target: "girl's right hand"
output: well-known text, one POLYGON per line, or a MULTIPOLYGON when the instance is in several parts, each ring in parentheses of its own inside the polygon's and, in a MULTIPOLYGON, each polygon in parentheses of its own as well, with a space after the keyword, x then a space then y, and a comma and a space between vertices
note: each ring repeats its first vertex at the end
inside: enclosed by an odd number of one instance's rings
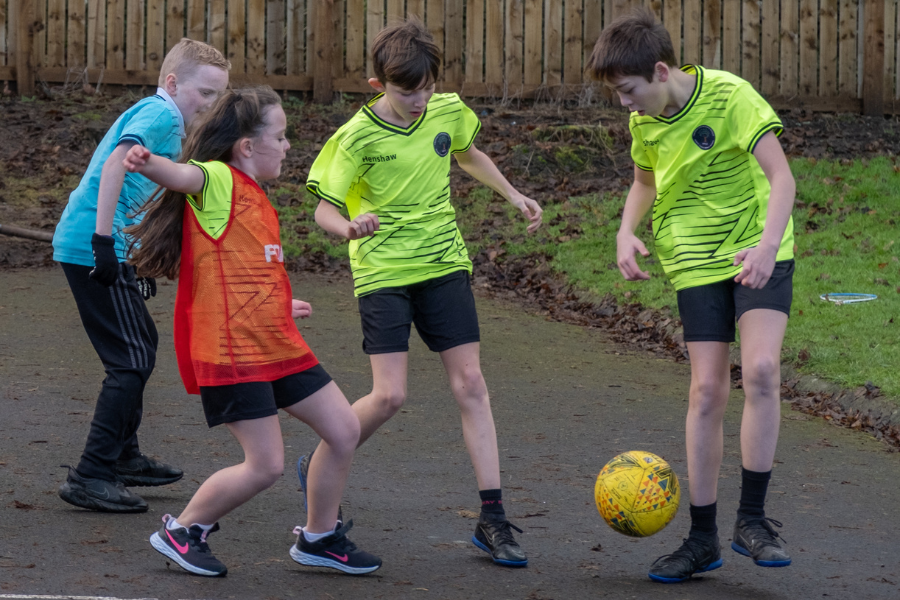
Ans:
POLYGON ((379 230, 380 224, 377 214, 372 213, 365 213, 352 220, 349 224, 348 240, 355 240, 374 235, 375 231, 379 230))
POLYGON ((628 232, 620 232, 617 236, 617 264, 621 274, 627 281, 644 280, 651 278, 648 272, 641 271, 637 263, 635 255, 638 253, 645 257, 650 255, 643 242, 632 233, 628 232))
POLYGON ((139 172, 145 166, 151 155, 151 152, 145 147, 138 145, 133 145, 128 151, 123 161, 123 164, 127 172, 139 172))

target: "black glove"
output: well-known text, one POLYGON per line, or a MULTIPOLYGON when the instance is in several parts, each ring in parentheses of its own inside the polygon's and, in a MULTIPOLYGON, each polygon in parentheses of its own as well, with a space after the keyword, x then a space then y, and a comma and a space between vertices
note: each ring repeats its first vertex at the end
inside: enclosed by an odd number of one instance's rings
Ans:
POLYGON ((106 287, 110 286, 115 282, 119 275, 120 266, 115 249, 115 241, 113 237, 109 236, 105 236, 93 233, 91 242, 95 266, 89 273, 89 278, 95 281, 106 287))
POLYGON ((152 297, 155 297, 157 291, 155 279, 148 277, 138 277, 136 280, 138 287, 144 300, 148 300, 152 297))

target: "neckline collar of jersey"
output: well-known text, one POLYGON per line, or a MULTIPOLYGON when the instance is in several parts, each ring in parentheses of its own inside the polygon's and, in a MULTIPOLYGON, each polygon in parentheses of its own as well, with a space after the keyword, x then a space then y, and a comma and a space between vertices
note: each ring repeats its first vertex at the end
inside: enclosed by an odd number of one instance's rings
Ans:
POLYGON ((164 99, 167 104, 177 116, 179 127, 179 135, 182 139, 186 137, 184 118, 180 110, 171 97, 162 87, 158 87, 156 93, 158 95, 164 99))
POLYGON ((411 135, 421 124, 424 120, 427 114, 428 107, 426 106, 419 118, 405 128, 392 124, 379 117, 373 110, 375 103, 383 97, 384 92, 378 94, 363 106, 362 110, 371 120, 381 127, 392 132, 407 136, 411 135))
POLYGON ((686 64, 679 69, 687 74, 692 68, 696 76, 695 86, 691 96, 685 105, 675 114, 669 117, 665 117, 661 115, 653 118, 664 123, 669 124, 674 123, 683 117, 689 112, 696 102, 702 90, 704 74, 704 70, 701 66, 697 65, 686 64))

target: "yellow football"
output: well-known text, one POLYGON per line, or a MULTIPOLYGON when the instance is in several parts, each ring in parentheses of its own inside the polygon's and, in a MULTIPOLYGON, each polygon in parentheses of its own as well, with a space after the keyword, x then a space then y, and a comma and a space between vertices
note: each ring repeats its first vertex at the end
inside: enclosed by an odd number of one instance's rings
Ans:
POLYGON ((665 461, 652 453, 640 451, 631 451, 619 455, 608 462, 599 473, 595 487, 595 500, 599 512, 609 526, 616 531, 632 537, 646 537, 661 531, 676 515, 680 498, 680 487, 675 473, 665 461))

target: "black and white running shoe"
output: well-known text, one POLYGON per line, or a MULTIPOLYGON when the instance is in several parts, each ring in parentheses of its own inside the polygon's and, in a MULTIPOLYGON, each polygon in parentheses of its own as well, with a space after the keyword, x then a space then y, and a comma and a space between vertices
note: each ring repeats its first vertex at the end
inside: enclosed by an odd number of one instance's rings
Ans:
POLYGON ((298 541, 290 550, 290 554, 293 560, 302 565, 333 568, 349 574, 364 574, 372 572, 381 567, 383 561, 378 557, 360 550, 345 534, 353 527, 352 520, 332 533, 316 542, 307 541, 301 527, 297 527, 292 531, 298 535, 298 541))
POLYGON ((167 513, 163 518, 163 527, 149 538, 154 549, 172 560, 186 570, 194 574, 212 577, 226 575, 227 567, 213 556, 206 541, 208 534, 217 531, 219 527, 217 522, 207 533, 197 525, 193 525, 189 528, 180 527, 173 530, 168 529, 167 525, 172 517, 167 513))

